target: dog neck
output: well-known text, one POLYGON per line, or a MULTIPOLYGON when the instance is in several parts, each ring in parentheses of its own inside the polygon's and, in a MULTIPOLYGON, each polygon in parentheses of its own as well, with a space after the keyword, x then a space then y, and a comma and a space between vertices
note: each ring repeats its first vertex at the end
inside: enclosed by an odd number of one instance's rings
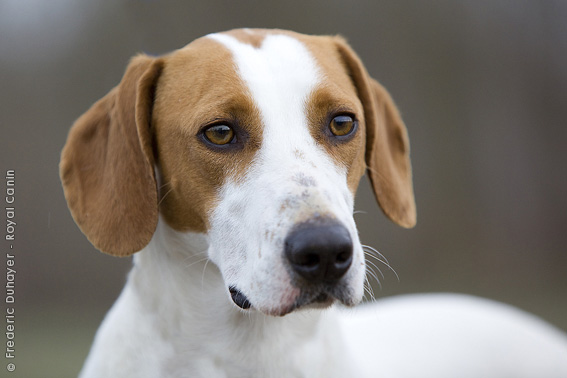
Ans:
POLYGON ((280 317, 267 316, 254 309, 241 310, 232 303, 219 270, 208 258, 208 242, 206 234, 180 233, 173 230, 160 220, 156 233, 148 246, 135 255, 133 268, 123 295, 135 302, 140 314, 151 314, 151 328, 161 340, 173 347, 174 352, 172 358, 178 358, 184 364, 188 364, 190 359, 204 361, 222 361, 221 366, 230 366, 251 373, 277 371, 279 365, 287 371, 295 366, 329 366, 328 358, 341 352, 336 350, 340 337, 332 311, 306 310, 280 317), (321 364, 304 363, 318 358, 322 359, 321 364), (278 354, 278 360, 272 360, 278 354))

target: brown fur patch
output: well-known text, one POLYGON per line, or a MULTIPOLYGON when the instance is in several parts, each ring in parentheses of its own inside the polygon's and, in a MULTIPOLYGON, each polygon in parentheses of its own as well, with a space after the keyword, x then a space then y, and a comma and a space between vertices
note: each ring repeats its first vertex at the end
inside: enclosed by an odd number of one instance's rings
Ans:
POLYGON ((209 227, 208 216, 215 203, 218 193, 226 179, 232 175, 243 176, 262 140, 262 127, 259 114, 244 84, 238 76, 230 52, 222 45, 208 38, 202 38, 177 51, 170 56, 158 84, 153 114, 158 161, 163 181, 160 193, 160 210, 168 224, 176 230, 205 232, 209 227), (231 123, 239 127, 242 146, 240 150, 216 150, 208 147, 198 135, 203 126, 217 121, 231 123))
POLYGON ((329 84, 320 87, 315 90, 310 97, 307 107, 307 114, 310 127, 310 131, 313 137, 319 145, 323 146, 336 165, 346 168, 347 174, 347 181, 349 188, 354 196, 360 179, 364 173, 365 130, 363 126, 364 119, 361 105, 355 101, 350 97, 344 96, 336 85, 329 84), (328 129, 329 123, 334 116, 345 113, 352 114, 357 119, 359 124, 352 138, 344 141, 334 137, 330 134, 328 129))
POLYGON ((236 29, 223 33, 229 35, 230 35, 237 39, 239 42, 251 45, 255 48, 260 48, 264 39, 270 32, 269 30, 261 29, 236 29))
POLYGON ((349 77, 336 50, 334 37, 300 36, 298 38, 307 46, 322 71, 323 77, 322 84, 312 92, 307 104, 307 113, 312 134, 316 141, 325 148, 336 164, 345 167, 348 173, 347 181, 351 194, 355 194, 360 180, 366 168, 364 157, 365 149, 365 140, 364 113, 362 105, 357 95, 356 89, 349 77), (353 138, 345 142, 338 142, 327 133, 328 124, 333 116, 345 113, 352 114, 358 122, 358 129, 353 138))

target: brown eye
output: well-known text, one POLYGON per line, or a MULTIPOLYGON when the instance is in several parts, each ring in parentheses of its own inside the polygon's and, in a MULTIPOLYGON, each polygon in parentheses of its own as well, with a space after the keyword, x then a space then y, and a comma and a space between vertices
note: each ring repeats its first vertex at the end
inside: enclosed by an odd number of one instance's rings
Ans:
POLYGON ((329 128, 333 135, 338 136, 343 136, 347 135, 352 132, 355 126, 355 122, 351 116, 345 115, 340 115, 335 117, 334 117, 330 123, 329 128))
POLYGON ((225 145, 232 142, 234 140, 235 136, 234 130, 230 127, 226 125, 215 125, 209 127, 204 131, 204 135, 207 140, 212 143, 216 145, 225 145))

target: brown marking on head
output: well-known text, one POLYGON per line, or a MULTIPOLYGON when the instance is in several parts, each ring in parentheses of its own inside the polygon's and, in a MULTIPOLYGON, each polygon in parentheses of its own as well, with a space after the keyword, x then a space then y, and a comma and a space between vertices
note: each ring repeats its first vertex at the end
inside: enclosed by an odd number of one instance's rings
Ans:
POLYGON ((253 46, 255 48, 260 48, 265 37, 269 34, 274 32, 269 30, 263 29, 237 29, 222 33, 232 36, 237 39, 239 42, 253 46))
POLYGON ((345 64, 337 48, 337 38, 325 36, 309 36, 285 30, 249 29, 237 29, 226 33, 243 42, 259 48, 267 35, 282 34, 297 39, 305 45, 314 57, 324 76, 323 81, 319 87, 314 90, 309 99, 306 107, 311 133, 315 140, 326 149, 336 164, 346 168, 348 175, 347 179, 349 188, 354 195, 366 167, 364 158, 365 128, 361 126, 354 138, 347 143, 337 144, 327 137, 325 131, 333 115, 349 113, 355 115, 360 124, 364 125, 364 111, 356 89, 345 68, 345 64))
POLYGON ((231 54, 224 46, 208 38, 201 38, 171 55, 161 76, 156 93, 153 117, 156 132, 157 158, 164 187, 162 192, 160 210, 168 224, 177 230, 205 232, 209 228, 208 217, 223 183, 230 176, 243 176, 261 143, 262 135, 262 126, 259 113, 244 84, 237 74, 231 54), (238 140, 236 145, 226 149, 218 149, 204 143, 200 134, 203 127, 211 124, 227 124, 235 129, 238 140))
POLYGON ((413 227, 416 222, 416 212, 409 155, 409 142, 406 129, 395 105, 387 91, 376 81, 369 76, 364 66, 356 54, 341 37, 297 36, 309 48, 325 75, 324 84, 314 91, 308 103, 308 113, 313 135, 322 144, 337 163, 345 165, 348 170, 348 183, 350 190, 354 194, 366 165, 375 196, 384 213, 396 223, 404 227, 413 227), (321 137, 320 127, 326 127, 333 112, 354 114, 359 123, 359 130, 353 139, 341 145, 335 145, 327 138, 321 137))
POLYGON ((365 169, 364 157, 365 143, 365 129, 359 126, 364 121, 362 107, 355 97, 345 95, 341 87, 333 83, 329 83, 316 89, 310 97, 307 108, 307 112, 311 134, 318 144, 324 147, 336 165, 345 168, 347 175, 347 181, 350 191, 354 195, 365 169), (353 136, 343 141, 338 138, 333 137, 329 130, 329 124, 333 117, 344 114, 352 115, 359 124, 353 136))
POLYGON ((312 93, 308 100, 306 108, 311 134, 318 144, 323 146, 336 164, 346 169, 347 173, 347 183, 352 194, 354 195, 366 167, 364 160, 365 140, 365 128, 359 126, 364 125, 364 114, 362 105, 358 97, 356 90, 345 69, 340 56, 336 50, 334 38, 325 36, 308 36, 298 35, 298 39, 305 44, 315 59, 323 76, 322 82, 312 93), (359 124, 358 129, 352 138, 343 142, 331 135, 328 130, 329 124, 334 117, 343 114, 352 115, 359 124))

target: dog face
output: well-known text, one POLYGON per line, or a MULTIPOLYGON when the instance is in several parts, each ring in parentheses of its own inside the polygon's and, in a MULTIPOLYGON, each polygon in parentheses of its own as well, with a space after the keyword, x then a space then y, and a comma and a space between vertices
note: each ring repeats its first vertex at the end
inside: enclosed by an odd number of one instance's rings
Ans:
POLYGON ((156 58, 141 56, 133 59, 120 85, 91 108, 73 127, 62 155, 61 174, 66 196, 75 221, 98 249, 116 255, 127 255, 142 249, 153 235, 159 212, 168 225, 175 230, 207 233, 209 243, 209 257, 218 267, 235 303, 244 309, 251 306, 269 315, 284 315, 299 307, 328 305, 336 300, 351 306, 362 299, 365 268, 363 253, 352 215, 357 185, 367 166, 376 197, 387 216, 406 228, 416 223, 406 130, 387 92, 368 75, 357 57, 341 38, 306 36, 284 31, 238 30, 206 36, 167 56, 156 58), (154 166, 159 173, 159 189, 154 176, 154 166))

